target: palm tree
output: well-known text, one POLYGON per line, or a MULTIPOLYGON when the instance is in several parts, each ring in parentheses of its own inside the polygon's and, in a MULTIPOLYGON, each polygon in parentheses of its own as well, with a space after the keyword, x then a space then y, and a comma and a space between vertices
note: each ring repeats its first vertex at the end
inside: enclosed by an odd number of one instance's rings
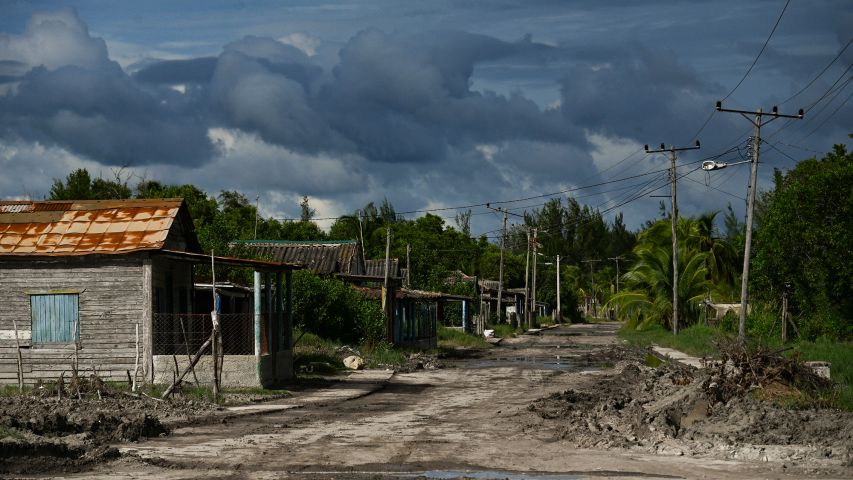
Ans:
POLYGON ((737 249, 723 238, 714 235, 717 233, 714 223, 715 218, 719 211, 714 211, 700 216, 696 219, 690 218, 682 218, 679 223, 679 237, 685 248, 709 253, 706 263, 709 273, 710 280, 717 286, 730 285, 735 282, 737 273, 738 255, 737 249))
MULTIPOLYGON (((629 256, 628 260, 634 262, 621 279, 625 285, 622 291, 612 297, 605 307, 618 306, 621 314, 641 329, 654 324, 671 326, 672 316, 673 279, 671 234, 669 220, 660 220, 639 235, 638 243, 629 256)), ((712 253, 689 245, 700 244, 692 238, 698 235, 699 228, 693 219, 681 218, 677 224, 680 239, 691 239, 690 241, 680 240, 678 248, 679 282, 677 289, 679 308, 678 315, 688 324, 699 316, 698 300, 702 299, 706 291, 715 288, 711 276, 712 253)))

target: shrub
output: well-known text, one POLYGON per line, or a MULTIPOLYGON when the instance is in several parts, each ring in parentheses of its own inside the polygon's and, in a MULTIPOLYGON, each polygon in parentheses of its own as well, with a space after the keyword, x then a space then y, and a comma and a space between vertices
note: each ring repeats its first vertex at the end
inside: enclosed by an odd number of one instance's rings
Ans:
POLYGON ((384 333, 384 318, 380 301, 367 299, 350 285, 334 278, 323 278, 308 271, 299 271, 294 273, 293 282, 293 294, 295 323, 299 328, 326 338, 335 339, 348 344, 360 343, 371 348, 381 341, 384 333))

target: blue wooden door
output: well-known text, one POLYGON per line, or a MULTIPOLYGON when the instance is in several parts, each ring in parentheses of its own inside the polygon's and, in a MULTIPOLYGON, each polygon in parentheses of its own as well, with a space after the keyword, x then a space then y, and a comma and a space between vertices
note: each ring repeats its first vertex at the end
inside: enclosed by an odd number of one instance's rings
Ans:
POLYGON ((31 295, 32 329, 32 342, 72 342, 78 339, 78 333, 74 331, 79 311, 77 294, 46 294, 42 295, 31 295))

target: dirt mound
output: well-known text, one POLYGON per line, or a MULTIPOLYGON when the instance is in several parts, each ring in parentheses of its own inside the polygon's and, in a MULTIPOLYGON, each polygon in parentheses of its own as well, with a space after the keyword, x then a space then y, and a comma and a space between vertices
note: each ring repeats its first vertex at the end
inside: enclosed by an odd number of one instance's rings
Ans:
POLYGON ((445 368, 446 366, 442 360, 443 356, 439 354, 414 353, 406 356, 406 363, 402 365, 389 366, 398 372, 403 373, 410 373, 421 369, 431 370, 445 368))
POLYGON ((689 455, 704 454, 729 458, 753 458, 766 461, 783 461, 852 467, 850 453, 853 448, 853 414, 830 409, 799 411, 785 410, 749 395, 731 398, 728 403, 716 402, 702 388, 710 378, 710 373, 664 364, 657 368, 647 367, 641 363, 622 361, 616 367, 613 375, 599 375, 589 380, 583 387, 556 393, 533 402, 527 408, 546 420, 564 422, 558 429, 558 437, 579 447, 618 448, 639 449, 667 455, 689 455))
POLYGON ((119 441, 135 441, 168 433, 169 429, 164 423, 174 419, 185 419, 206 414, 218 407, 206 403, 179 399, 171 402, 157 402, 150 399, 137 399, 125 396, 98 399, 56 398, 46 398, 39 396, 0 397, 0 472, 33 473, 48 471, 61 467, 72 467, 117 456, 118 450, 107 448, 107 444, 119 441))

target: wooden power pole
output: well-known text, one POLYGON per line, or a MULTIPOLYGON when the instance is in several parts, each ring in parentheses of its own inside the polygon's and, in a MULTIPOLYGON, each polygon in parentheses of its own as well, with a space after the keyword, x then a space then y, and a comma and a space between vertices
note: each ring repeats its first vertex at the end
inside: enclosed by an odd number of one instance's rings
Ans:
POLYGON ((672 212, 671 216, 672 228, 672 239, 673 251, 672 255, 673 269, 673 281, 672 285, 673 293, 673 310, 672 317, 673 335, 678 335, 678 289, 679 283, 678 260, 677 231, 677 219, 678 215, 677 211, 676 192, 677 179, 675 162, 676 158, 675 151, 691 150, 700 148, 700 142, 697 140, 695 147, 682 148, 677 149, 672 145, 669 150, 665 150, 665 146, 662 142, 660 150, 649 151, 648 145, 644 145, 646 153, 670 152, 671 168, 670 172, 671 178, 671 206, 672 212))
POLYGON ((486 207, 491 210, 503 213, 502 232, 501 238, 500 253, 499 280, 497 304, 497 311, 498 315, 497 324, 500 324, 502 320, 502 302, 503 286, 504 264, 504 255, 506 231, 507 213, 506 209, 497 208, 497 209, 491 207, 488 203, 486 207))
MULTIPOLYGON (((755 198, 757 187, 757 172, 759 157, 760 135, 760 127, 778 118, 803 119, 804 109, 800 109, 797 116, 778 114, 778 109, 775 105, 770 113, 763 113, 761 108, 754 112, 746 111, 722 109, 720 100, 716 105, 716 111, 735 113, 739 113, 754 125, 754 132, 752 150, 752 164, 745 241, 744 263, 741 290, 741 306, 739 324, 738 342, 741 346, 745 346, 746 340, 746 318, 748 303, 748 279, 749 275, 755 198), (768 120, 761 123, 764 116, 772 117, 768 120), (755 115, 755 120, 750 119, 747 115, 755 115)), ((707 171, 726 167, 726 163, 720 164, 711 161, 703 163, 702 168, 707 171)))

